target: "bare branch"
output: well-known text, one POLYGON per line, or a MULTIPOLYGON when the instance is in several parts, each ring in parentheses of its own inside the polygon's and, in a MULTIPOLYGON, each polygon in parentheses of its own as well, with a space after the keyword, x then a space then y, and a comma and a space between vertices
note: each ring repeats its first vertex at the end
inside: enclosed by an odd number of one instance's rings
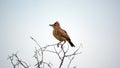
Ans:
POLYGON ((69 68, 72 61, 75 57, 75 55, 73 55, 73 56, 70 60, 68 65, 67 68, 69 68))
POLYGON ((20 65, 25 68, 29 68, 28 64, 24 61, 20 60, 21 59, 17 56, 17 52, 16 54, 13 54, 7 58, 10 59, 11 65, 12 63, 13 68, 15 68, 19 65, 20 65), (16 61, 17 62, 14 61, 15 59, 16 61))
POLYGON ((82 52, 77 53, 80 48, 80 45, 78 49, 77 49, 71 54, 66 55, 65 57, 69 57, 70 56, 81 54, 82 52))
POLYGON ((33 57, 35 57, 35 58, 37 62, 38 63, 34 65, 37 66, 39 68, 40 68, 41 64, 43 67, 44 68, 44 65, 46 65, 50 68, 51 68, 51 64, 46 62, 44 62, 43 56, 44 58, 44 54, 45 50, 47 52, 53 52, 54 54, 54 51, 46 50, 48 47, 55 46, 53 45, 48 45, 44 47, 41 47, 37 41, 32 37, 30 38, 41 48, 37 50, 37 48, 33 57), (41 59, 37 58, 40 57, 41 57, 41 59), (38 56, 38 54, 39 54, 39 55, 38 56))
MULTIPOLYGON (((41 47, 38 43, 34 38, 32 38, 36 43, 36 44, 40 46, 40 49, 41 53, 46 52, 50 52, 56 54, 59 58, 61 62, 60 63, 59 68, 61 68, 65 58, 70 57, 72 57, 72 59, 70 59, 68 66, 68 68, 69 68, 71 63, 75 56, 76 55, 81 54, 81 51, 79 54, 78 51, 80 49, 80 45, 79 48, 75 50, 72 54, 67 54, 69 51, 69 44, 66 50, 65 51, 65 47, 62 47, 60 51, 57 51, 56 47, 54 46, 56 45, 58 45, 58 44, 49 45, 45 46, 46 47, 41 47), (53 45, 54 47, 54 51, 50 50, 47 50, 47 48, 52 47, 53 45), (61 56, 61 54, 62 54, 62 55, 61 56)), ((59 44, 60 45, 63 46, 62 44, 59 44)), ((43 54, 42 53, 42 55, 43 55, 43 54)))
MULTIPOLYGON (((68 63, 67 68, 70 68, 70 66, 72 62, 76 55, 81 54, 81 52, 77 52, 80 50, 80 45, 79 48, 76 49, 73 53, 69 54, 70 49, 69 46, 70 45, 67 45, 63 46, 63 44, 59 44, 59 45, 58 44, 57 42, 57 44, 47 45, 43 47, 41 46, 40 45, 37 40, 32 37, 29 37, 37 44, 38 48, 36 46, 35 49, 33 57, 35 58, 36 62, 34 66, 37 68, 46 68, 47 65, 48 68, 52 68, 52 64, 47 62, 43 59, 46 59, 43 57, 45 57, 44 53, 48 53, 46 52, 52 53, 56 55, 57 55, 57 56, 60 60, 59 68, 62 68, 63 63, 64 65, 65 58, 69 58, 69 62, 68 63), (51 48, 52 46, 53 50, 49 50, 49 48, 51 48), (57 45, 59 46, 60 45, 62 46, 60 47, 56 47, 58 46, 57 45)), ((10 59, 11 65, 12 63, 13 68, 15 68, 20 65, 24 68, 29 68, 29 67, 26 62, 22 61, 17 55, 18 54, 12 54, 12 56, 9 56, 8 59, 10 59), (14 62, 15 59, 17 62, 14 62)))
POLYGON ((60 60, 62 59, 60 55, 61 50, 60 52, 57 52, 56 48, 54 47, 55 52, 58 56, 60 60))
POLYGON ((41 47, 37 41, 32 37, 29 37, 38 45, 41 49, 41 47))

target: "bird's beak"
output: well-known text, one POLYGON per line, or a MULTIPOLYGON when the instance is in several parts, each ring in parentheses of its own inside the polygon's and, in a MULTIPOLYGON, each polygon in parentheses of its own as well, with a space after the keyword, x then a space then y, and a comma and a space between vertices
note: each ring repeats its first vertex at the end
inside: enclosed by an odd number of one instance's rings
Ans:
POLYGON ((53 24, 49 24, 49 26, 53 26, 53 24))

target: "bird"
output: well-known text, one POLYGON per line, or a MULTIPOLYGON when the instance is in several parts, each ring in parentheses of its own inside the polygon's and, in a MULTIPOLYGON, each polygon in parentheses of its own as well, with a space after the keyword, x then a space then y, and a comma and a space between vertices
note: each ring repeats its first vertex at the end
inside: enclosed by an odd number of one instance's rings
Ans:
POLYGON ((57 45, 58 45, 59 48, 59 44, 64 41, 63 45, 61 47, 66 43, 67 40, 68 42, 71 46, 71 47, 75 47, 75 46, 72 42, 69 36, 65 30, 60 27, 60 23, 57 21, 53 24, 51 24, 49 25, 53 27, 53 35, 56 39, 60 41, 57 45))

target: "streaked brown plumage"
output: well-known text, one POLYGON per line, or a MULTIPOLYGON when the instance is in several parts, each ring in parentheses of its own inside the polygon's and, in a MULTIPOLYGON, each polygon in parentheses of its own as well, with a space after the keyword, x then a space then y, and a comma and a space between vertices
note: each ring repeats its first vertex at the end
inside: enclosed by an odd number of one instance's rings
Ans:
POLYGON ((70 38, 66 31, 61 28, 59 22, 57 20, 54 24, 50 24, 50 26, 52 26, 54 30, 53 31, 53 35, 56 39, 60 41, 59 43, 60 43, 64 41, 63 45, 67 40, 71 46, 74 47, 76 46, 72 43, 70 38))

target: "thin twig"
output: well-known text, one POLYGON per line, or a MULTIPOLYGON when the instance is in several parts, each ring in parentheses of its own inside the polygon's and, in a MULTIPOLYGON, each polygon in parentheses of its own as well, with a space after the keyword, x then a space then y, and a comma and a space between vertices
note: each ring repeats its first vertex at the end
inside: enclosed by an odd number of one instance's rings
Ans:
POLYGON ((68 65, 67 68, 69 68, 72 61, 75 57, 75 55, 73 55, 73 56, 70 60, 68 65))
POLYGON ((60 60, 62 59, 60 55, 60 51, 59 54, 54 46, 54 48, 55 52, 58 56, 60 60))
POLYGON ((61 62, 59 68, 61 68, 62 65, 64 61, 66 52, 65 52, 63 48, 60 49, 63 51, 63 57, 61 58, 61 62))
POLYGON ((20 65, 24 67, 25 68, 29 68, 28 64, 24 61, 20 60, 21 59, 17 56, 17 52, 16 54, 13 54, 7 58, 10 59, 11 65, 12 63, 13 68, 16 68, 16 66, 20 65), (16 58, 16 62, 14 63, 13 59, 14 61, 16 58))

